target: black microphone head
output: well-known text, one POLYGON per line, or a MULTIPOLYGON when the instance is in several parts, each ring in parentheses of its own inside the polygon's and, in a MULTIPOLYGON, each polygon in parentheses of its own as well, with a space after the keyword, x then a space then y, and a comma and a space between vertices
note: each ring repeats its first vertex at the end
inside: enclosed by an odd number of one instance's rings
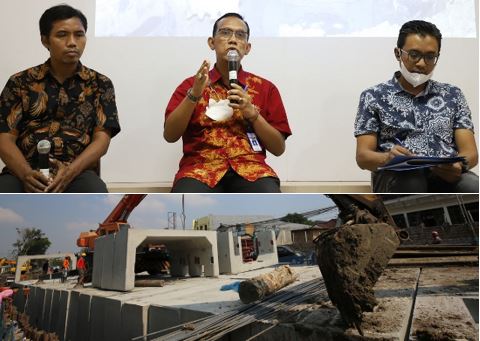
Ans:
POLYGON ((44 139, 44 140, 39 141, 37 145, 37 150, 39 153, 40 154, 47 154, 49 153, 51 148, 51 144, 48 140, 44 139))

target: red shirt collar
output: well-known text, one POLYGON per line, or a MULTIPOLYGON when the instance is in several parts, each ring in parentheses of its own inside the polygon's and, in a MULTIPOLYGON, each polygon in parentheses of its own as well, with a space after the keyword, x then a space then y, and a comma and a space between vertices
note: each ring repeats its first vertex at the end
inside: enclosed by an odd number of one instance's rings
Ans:
MULTIPOLYGON (((212 84, 218 82, 222 77, 221 73, 220 73, 216 67, 216 63, 213 68, 209 71, 209 77, 212 84)), ((241 65, 240 67, 237 74, 239 83, 244 86, 246 85, 247 71, 246 73, 243 69, 241 65)))

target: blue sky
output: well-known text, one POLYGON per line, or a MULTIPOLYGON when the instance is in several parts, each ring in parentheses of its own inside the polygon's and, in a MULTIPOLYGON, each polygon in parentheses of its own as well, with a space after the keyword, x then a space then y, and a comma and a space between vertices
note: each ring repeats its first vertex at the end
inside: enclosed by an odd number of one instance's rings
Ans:
MULTIPOLYGON (((103 221, 124 195, 110 194, 106 195, 92 194, 62 194, 38 195, 30 194, 16 195, 2 194, 0 198, 0 257, 8 256, 17 237, 16 228, 33 227, 41 229, 52 243, 47 253, 77 251, 76 240, 80 232, 98 228, 98 223, 103 221)), ((267 194, 246 195, 238 194, 205 195, 195 194, 185 194, 186 228, 191 228, 192 220, 209 214, 220 215, 268 215, 279 217, 295 212, 299 213, 325 207, 333 206, 333 202, 325 196, 318 194, 281 194, 277 195, 267 194)), ((130 215, 129 222, 133 228, 166 228, 168 224, 168 212, 177 212, 177 226, 181 226, 180 220, 181 208, 181 195, 173 194, 149 194, 130 215)), ((335 216, 334 212, 317 218, 326 220, 335 216)))

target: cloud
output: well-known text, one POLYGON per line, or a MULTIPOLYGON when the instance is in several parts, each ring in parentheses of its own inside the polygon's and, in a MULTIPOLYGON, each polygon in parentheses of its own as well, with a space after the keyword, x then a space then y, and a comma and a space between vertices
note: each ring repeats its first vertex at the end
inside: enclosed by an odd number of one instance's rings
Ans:
POLYGON ((98 227, 98 223, 84 222, 70 222, 66 224, 66 229, 70 231, 77 231, 81 232, 85 231, 86 232, 92 230, 96 230, 98 227))
POLYGON ((196 207, 208 207, 216 205, 219 203, 213 196, 199 194, 196 194, 192 195, 186 195, 185 198, 185 206, 196 207))
POLYGON ((161 213, 166 211, 166 207, 165 203, 156 196, 147 196, 145 200, 141 203, 139 204, 138 209, 140 211, 144 213, 146 212, 161 213))
POLYGON ((7 208, 0 207, 0 223, 8 223, 13 224, 22 223, 26 220, 24 218, 11 209, 7 208))
POLYGON ((112 206, 112 209, 119 203, 123 196, 124 195, 118 194, 108 194, 107 196, 106 194, 103 200, 108 206, 112 206))

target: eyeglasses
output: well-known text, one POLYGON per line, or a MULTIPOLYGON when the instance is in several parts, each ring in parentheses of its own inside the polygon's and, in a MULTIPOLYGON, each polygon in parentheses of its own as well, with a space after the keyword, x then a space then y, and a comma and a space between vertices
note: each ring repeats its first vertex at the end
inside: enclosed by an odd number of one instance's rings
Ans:
POLYGON ((398 49, 402 52, 407 54, 408 56, 408 60, 413 63, 417 63, 423 58, 424 61, 426 65, 432 66, 436 64, 438 60, 439 56, 439 54, 434 53, 430 53, 422 54, 421 52, 414 50, 406 51, 402 49, 398 49))
POLYGON ((244 31, 238 30, 239 31, 234 31, 230 29, 226 28, 220 28, 222 29, 218 29, 216 35, 223 39, 230 39, 234 33, 235 35, 235 36, 238 40, 245 41, 248 39, 248 33, 244 31))

